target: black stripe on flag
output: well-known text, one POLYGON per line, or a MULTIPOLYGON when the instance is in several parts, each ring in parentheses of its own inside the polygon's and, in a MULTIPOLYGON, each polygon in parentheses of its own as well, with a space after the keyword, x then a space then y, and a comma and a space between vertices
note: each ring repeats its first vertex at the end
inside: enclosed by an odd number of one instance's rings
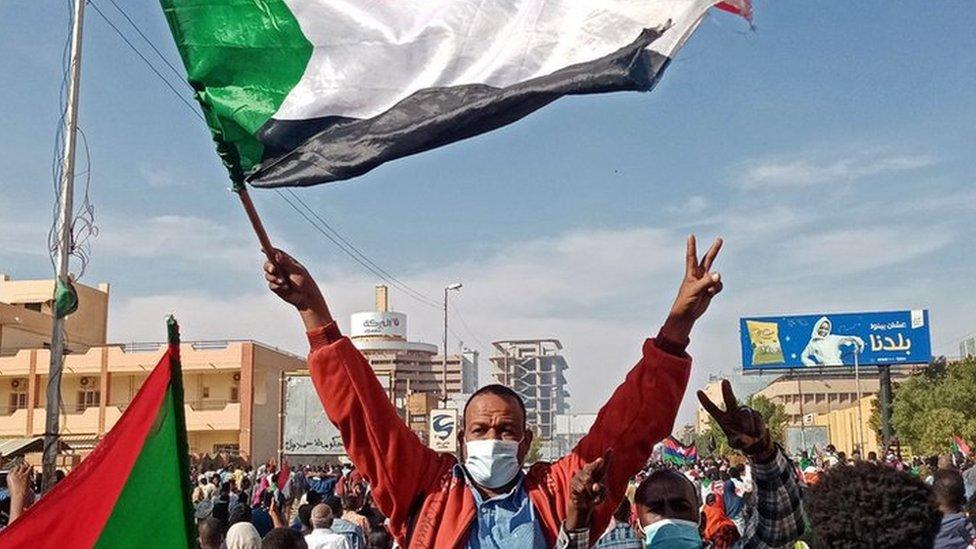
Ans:
POLYGON ((666 57, 646 48, 661 35, 664 29, 645 29, 634 42, 603 58, 570 66, 547 75, 502 88, 479 84, 421 89, 384 112, 367 120, 334 116, 308 120, 269 120, 257 134, 266 147, 265 160, 247 179, 255 187, 307 186, 348 179, 365 173, 388 161, 418 153, 493 130, 516 121, 563 96, 623 91, 650 91, 670 61, 666 57))

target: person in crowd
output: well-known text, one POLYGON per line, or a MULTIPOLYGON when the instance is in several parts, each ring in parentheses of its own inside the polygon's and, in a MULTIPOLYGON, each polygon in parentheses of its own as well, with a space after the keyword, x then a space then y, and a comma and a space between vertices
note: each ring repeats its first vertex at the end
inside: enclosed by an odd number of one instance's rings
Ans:
POLYGON ((262 538, 268 534, 274 527, 274 523, 271 512, 271 508, 273 500, 273 495, 271 491, 266 491, 261 494, 259 506, 251 511, 251 521, 262 538))
POLYGON ((353 523, 341 518, 343 511, 340 498, 334 495, 325 500, 325 504, 329 506, 332 511, 335 518, 331 527, 332 531, 345 537, 349 545, 350 549, 365 549, 367 542, 365 531, 357 524, 353 523))
POLYGON ((738 487, 742 480, 741 475, 741 470, 737 467, 733 466, 728 469, 727 473, 729 478, 725 481, 722 491, 725 515, 735 524, 740 534, 744 533, 745 525, 745 494, 740 495, 738 487))
POLYGON ((311 519, 312 531, 304 537, 309 549, 351 549, 344 535, 335 533, 331 529, 334 519, 331 508, 325 504, 319 503, 311 511, 311 519))
POLYGON ((630 519, 632 510, 630 502, 626 497, 622 499, 614 512, 610 527, 600 538, 595 547, 602 549, 608 548, 631 549, 640 549, 643 545, 635 530, 630 523, 630 519))
POLYGON ((366 534, 370 531, 369 519, 359 512, 363 505, 364 490, 348 490, 340 498, 342 504, 343 512, 341 518, 360 527, 366 534))
POLYGON ((833 467, 824 471, 819 482, 807 492, 804 507, 810 522, 815 547, 894 549, 931 548, 940 527, 942 517, 930 487, 912 475, 889 466, 862 462, 854 465, 833 467))
POLYGON ((252 509, 245 503, 238 502, 238 503, 230 508, 227 522, 229 526, 242 522, 251 523, 252 517, 252 509))
POLYGON ((219 520, 213 517, 208 517, 198 522, 198 538, 200 549, 220 549, 224 540, 223 523, 219 520))
POLYGON ((276 527, 269 532, 262 539, 262 549, 308 549, 308 545, 301 533, 290 528, 286 527, 276 527))
POLYGON ((300 505, 296 514, 296 520, 292 523, 291 527, 296 530, 307 536, 312 531, 311 516, 312 509, 314 505, 307 503, 300 505))
POLYGON ((226 549, 261 549, 261 538, 254 526, 248 522, 238 522, 232 524, 228 529, 225 540, 226 549))
POLYGON ((202 500, 206 499, 206 492, 205 488, 209 485, 207 478, 201 474, 198 478, 197 486, 195 486, 191 496, 192 503, 195 505, 202 501, 202 500))
POLYGON ((723 498, 722 494, 709 493, 704 500, 705 504, 702 509, 702 536, 704 541, 710 544, 711 549, 731 549, 741 536, 738 528, 734 522, 725 515, 723 498))
MULTIPOLYGON (((728 439, 730 446, 744 453, 753 465, 757 490, 757 508, 747 523, 739 543, 746 548, 763 548, 782 547, 799 539, 805 529, 800 489, 791 464, 783 450, 773 442, 761 415, 750 408, 739 405, 728 381, 722 383, 725 410, 721 409, 699 390, 698 397, 703 407, 716 421, 728 439)), ((645 547, 656 549, 700 549, 702 545, 699 491, 686 477, 673 469, 654 470, 638 487, 634 498, 643 532, 645 547)), ((593 486, 569 499, 567 517, 556 547, 573 549, 587 547, 588 527, 587 516, 591 516, 601 497, 598 488, 606 474, 598 459, 592 468, 588 465, 578 473, 572 485, 593 486)))
POLYGON ((438 453, 424 446, 398 416, 365 357, 339 331, 324 297, 308 272, 298 261, 276 249, 263 268, 271 290, 298 310, 310 340, 309 369, 329 419, 339 428, 350 458, 363 475, 372 481, 372 493, 399 545, 482 547, 549 547, 554 544, 567 509, 563 505, 570 480, 588 462, 614 447, 618 462, 607 482, 610 508, 597 510, 593 523, 593 542, 605 529, 631 478, 647 463, 653 445, 670 433, 688 380, 691 360, 685 352, 692 327, 722 288, 721 277, 710 270, 722 244, 719 238, 700 260, 693 235, 687 242, 685 273, 674 304, 657 337, 644 342, 642 358, 603 408, 590 431, 569 455, 552 464, 538 462, 526 474, 521 470, 534 438, 527 428, 524 403, 514 391, 498 384, 479 389, 466 403, 458 436, 461 448, 460 463, 454 456, 438 453))
POLYGON ((934 545, 934 549, 967 549, 973 547, 976 540, 976 529, 962 510, 966 502, 964 481, 962 475, 955 469, 940 469, 934 473, 933 489, 935 500, 942 514, 941 525, 934 545))
POLYGON ((371 532, 368 540, 367 549, 392 549, 393 545, 393 540, 389 533, 384 529, 376 529, 371 532))
POLYGON ((875 464, 879 462, 877 454, 875 451, 869 451, 867 460, 871 463, 875 463, 875 464))

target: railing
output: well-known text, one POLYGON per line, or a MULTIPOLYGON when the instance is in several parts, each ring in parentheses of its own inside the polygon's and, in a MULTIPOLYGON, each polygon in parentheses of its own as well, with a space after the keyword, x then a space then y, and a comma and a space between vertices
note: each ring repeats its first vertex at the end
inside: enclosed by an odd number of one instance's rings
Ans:
POLYGON ((223 409, 231 404, 239 403, 239 400, 229 400, 207 399, 199 399, 195 400, 190 400, 185 402, 192 410, 196 411, 219 410, 223 409))

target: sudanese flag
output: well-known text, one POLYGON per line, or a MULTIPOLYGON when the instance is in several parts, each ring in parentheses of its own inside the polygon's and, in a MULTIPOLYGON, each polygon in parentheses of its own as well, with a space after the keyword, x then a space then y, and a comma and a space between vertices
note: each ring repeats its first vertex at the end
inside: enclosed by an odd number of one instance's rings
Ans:
POLYGON ((750 0, 450 0, 161 0, 163 11, 222 158, 237 186, 246 181, 257 187, 306 186, 355 177, 393 159, 415 154, 505 126, 564 96, 622 91, 651 91, 669 63, 712 6, 750 18, 750 0))
POLYGON ((61 549, 67 547, 126 548, 184 548, 197 546, 190 492, 189 469, 177 327, 172 317, 169 322, 170 340, 167 350, 115 425, 85 460, 17 520, 0 532, 0 548, 61 549))

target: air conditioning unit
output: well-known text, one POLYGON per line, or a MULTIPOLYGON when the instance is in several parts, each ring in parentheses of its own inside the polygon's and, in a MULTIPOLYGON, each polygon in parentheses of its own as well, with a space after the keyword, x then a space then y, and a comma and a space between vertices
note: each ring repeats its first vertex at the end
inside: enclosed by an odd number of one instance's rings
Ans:
POLYGON ((88 387, 93 386, 97 384, 96 378, 92 377, 82 377, 80 380, 80 385, 83 387, 88 387))
POLYGON ((16 379, 11 380, 11 386, 13 389, 17 389, 22 388, 27 386, 27 380, 18 378, 16 379))
POLYGON ((240 372, 235 372, 233 375, 233 379, 235 382, 239 382, 241 378, 241 376, 240 372))

